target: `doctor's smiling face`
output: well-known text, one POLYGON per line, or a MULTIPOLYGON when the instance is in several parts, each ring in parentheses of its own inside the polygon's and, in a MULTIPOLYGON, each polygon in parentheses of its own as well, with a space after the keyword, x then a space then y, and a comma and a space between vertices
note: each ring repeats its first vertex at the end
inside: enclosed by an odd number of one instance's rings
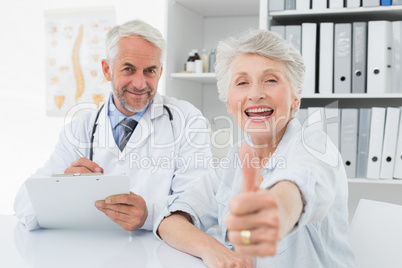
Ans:
POLYGON ((282 63, 256 54, 239 54, 231 64, 230 72, 231 72, 228 96, 227 107, 228 112, 234 116, 238 124, 243 130, 249 134, 254 144, 275 144, 280 141, 286 129, 287 124, 292 118, 292 111, 298 108, 300 101, 295 97, 290 83, 285 74, 284 68, 282 63))
POLYGON ((130 116, 145 109, 152 101, 156 93, 158 83, 162 73, 163 68, 161 62, 161 50, 148 41, 138 36, 122 37, 118 43, 118 56, 111 65, 105 60, 102 61, 102 66, 103 72, 107 80, 111 81, 113 89, 113 98, 117 109, 127 116, 130 116))

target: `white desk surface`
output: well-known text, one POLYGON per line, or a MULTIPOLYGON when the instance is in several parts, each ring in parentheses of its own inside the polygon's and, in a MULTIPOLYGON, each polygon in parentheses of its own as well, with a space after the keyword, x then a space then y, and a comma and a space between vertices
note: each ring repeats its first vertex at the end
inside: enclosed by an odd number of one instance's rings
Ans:
POLYGON ((154 236, 152 232, 142 231, 127 232, 123 230, 69 230, 45 229, 28 232, 23 225, 18 222, 16 216, 0 215, 0 267, 22 268, 29 267, 67 267, 84 268, 101 267, 170 267, 205 267, 202 260, 174 249, 154 236))

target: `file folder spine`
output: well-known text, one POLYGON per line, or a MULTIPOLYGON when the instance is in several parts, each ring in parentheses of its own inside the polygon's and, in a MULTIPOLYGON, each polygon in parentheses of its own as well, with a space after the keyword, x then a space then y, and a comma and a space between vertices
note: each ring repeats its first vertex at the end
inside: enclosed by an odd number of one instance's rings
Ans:
POLYGON ((310 0, 297 0, 296 3, 296 10, 309 10, 310 8, 310 0))
POLYGON ((281 11, 285 10, 285 0, 269 0, 269 7, 268 7, 270 11, 281 11))
MULTIPOLYGON (((393 172, 393 178, 396 179, 402 179, 402 116, 400 116, 399 126, 398 131, 398 137, 396 149, 395 160, 395 164, 393 172)), ((402 113, 402 106, 400 109, 401 115, 402 113)))
POLYGON ((358 0, 346 0, 346 7, 360 7, 360 2, 362 1, 358 0))
POLYGON ((353 37, 352 46, 353 46, 352 53, 352 93, 366 93, 366 68, 367 46, 367 22, 354 22, 353 25, 353 34, 352 32, 353 37))
POLYGON ((400 109, 398 108, 388 107, 386 113, 384 136, 382 156, 380 178, 383 179, 392 179, 395 160, 395 151, 397 140, 398 130, 398 126, 400 114, 400 109))
POLYGON ((341 154, 345 167, 348 178, 356 178, 357 146, 357 135, 358 109, 342 109, 341 112, 341 154))
POLYGON ((343 8, 344 6, 344 1, 342 0, 329 0, 329 8, 343 8))
POLYGON ((351 23, 341 23, 339 24, 335 24, 334 51, 334 93, 351 93, 351 52, 352 48, 351 31, 351 23))
POLYGON ((393 21, 392 24, 393 37, 392 46, 392 65, 393 75, 392 80, 393 78, 392 92, 395 93, 402 93, 402 21, 393 21))
POLYGON ((326 9, 327 7, 327 1, 325 0, 312 0, 312 9, 326 9))
POLYGON ((270 29, 272 32, 276 32, 277 33, 284 39, 285 39, 286 35, 285 29, 286 30, 284 25, 274 25, 270 27, 270 29))
POLYGON ((301 51, 301 25, 287 25, 285 28, 285 30, 286 40, 290 42, 297 50, 301 51))
POLYGON ((384 128, 385 114, 386 109, 382 107, 373 107, 372 112, 370 126, 369 151, 367 170, 367 178, 372 179, 379 179, 380 175, 380 169, 382 152, 384 132, 384 128))
POLYGON ((285 9, 288 10, 295 10, 296 8, 296 0, 285 0, 285 9))
POLYGON ((367 71, 367 93, 378 93, 376 94, 388 93, 392 91, 392 71, 391 67, 392 61, 392 49, 391 51, 392 43, 392 25, 390 21, 369 21, 368 26, 367 71))
POLYGON ((368 153, 369 143, 370 128, 371 114, 371 109, 367 108, 361 108, 359 112, 359 119, 358 142, 357 162, 356 175, 357 178, 366 178, 367 172, 368 153))
POLYGON ((379 6, 380 4, 380 0, 362 0, 362 6, 364 7, 368 7, 379 6))
POLYGON ((320 68, 319 75, 319 94, 333 94, 333 70, 334 48, 334 23, 320 23, 320 35, 319 68, 320 68))
POLYGON ((316 89, 316 65, 317 29, 317 24, 313 23, 302 23, 302 44, 301 48, 302 50, 302 56, 304 60, 306 69, 305 74, 305 78, 302 90, 303 94, 314 94, 316 89))

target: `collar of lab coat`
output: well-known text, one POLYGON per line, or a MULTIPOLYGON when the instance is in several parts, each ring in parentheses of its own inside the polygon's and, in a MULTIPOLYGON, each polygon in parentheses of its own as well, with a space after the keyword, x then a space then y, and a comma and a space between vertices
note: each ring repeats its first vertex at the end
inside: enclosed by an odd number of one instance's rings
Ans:
POLYGON ((154 119, 159 117, 163 115, 163 109, 164 101, 162 96, 158 93, 156 93, 153 102, 149 105, 147 110, 139 121, 137 126, 129 140, 123 152, 120 151, 114 140, 111 127, 110 121, 108 115, 108 102, 105 103, 105 106, 102 110, 99 116, 97 123, 97 129, 95 134, 94 143, 94 148, 103 148, 116 155, 119 159, 124 159, 126 155, 136 148, 141 147, 146 142, 148 138, 154 131, 154 119))

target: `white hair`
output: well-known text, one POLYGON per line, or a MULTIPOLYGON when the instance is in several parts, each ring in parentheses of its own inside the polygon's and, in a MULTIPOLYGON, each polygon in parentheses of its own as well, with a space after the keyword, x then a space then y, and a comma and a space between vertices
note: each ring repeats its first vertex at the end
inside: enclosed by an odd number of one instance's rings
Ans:
MULTIPOLYGON (((232 63, 238 55, 245 54, 254 54, 265 57, 283 63, 285 74, 291 85, 295 96, 299 101, 301 98, 301 88, 304 80, 305 66, 299 51, 287 41, 281 38, 278 34, 267 30, 255 29, 251 29, 236 37, 234 36, 230 37, 225 40, 218 43, 217 50, 215 68, 219 96, 220 100, 227 103, 231 77, 230 68, 232 63)), ((297 116, 299 108, 292 112, 293 117, 297 116)))
POLYGON ((138 36, 148 41, 155 46, 160 49, 161 53, 160 61, 162 63, 165 57, 166 51, 166 43, 162 35, 159 30, 148 24, 138 19, 135 19, 114 27, 107 33, 106 40, 106 57, 108 62, 111 67, 118 56, 118 45, 117 45, 121 38, 133 35, 138 36))

